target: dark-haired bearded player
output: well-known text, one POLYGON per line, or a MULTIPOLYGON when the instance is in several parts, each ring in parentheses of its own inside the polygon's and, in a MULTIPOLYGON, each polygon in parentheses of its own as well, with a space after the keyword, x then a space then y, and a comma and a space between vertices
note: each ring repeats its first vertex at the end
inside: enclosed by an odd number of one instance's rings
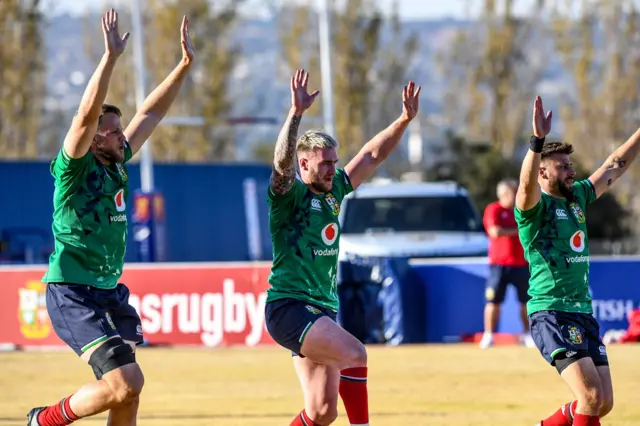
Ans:
POLYGON ((409 123, 417 115, 420 88, 411 83, 403 88, 402 113, 398 119, 361 148, 360 152, 342 169, 336 167, 338 161, 337 142, 332 136, 320 131, 308 131, 296 142, 299 125, 303 114, 312 104, 318 92, 307 93, 308 73, 299 69, 291 81, 291 109, 276 144, 273 167, 268 194, 270 210, 269 219, 274 259, 270 277, 266 309, 266 323, 268 331, 276 342, 294 353, 294 365, 304 393, 304 409, 294 419, 290 426, 330 425, 337 417, 338 396, 342 398, 349 421, 352 426, 367 426, 369 422, 367 383, 367 353, 362 343, 335 322, 338 308, 337 283, 337 265, 340 231, 338 219, 342 199, 367 179, 399 143, 409 123), (296 179, 296 156, 301 177, 296 179))
POLYGON ((85 385, 72 395, 49 407, 31 409, 28 415, 28 426, 61 426, 109 410, 108 425, 121 426, 135 425, 140 395, 144 381, 142 372, 135 359, 135 345, 142 342, 141 321, 134 308, 128 303, 129 291, 125 285, 118 282, 123 270, 127 229, 126 202, 128 191, 128 180, 125 163, 139 150, 167 112, 176 97, 193 61, 194 53, 188 34, 188 22, 184 17, 181 30, 182 58, 178 65, 162 83, 149 95, 124 131, 120 123, 121 113, 117 107, 104 104, 110 80, 118 58, 125 50, 128 33, 121 37, 118 30, 118 14, 112 9, 101 19, 106 51, 87 86, 62 148, 51 164, 51 171, 55 181, 53 225, 55 244, 43 282, 47 283, 46 300, 47 308, 55 333, 92 367, 98 381, 85 385))
POLYGON ((522 166, 515 210, 520 237, 531 272, 529 294, 531 298, 527 305, 532 337, 543 357, 556 368, 571 390, 576 400, 565 405, 548 418, 542 421, 538 426, 599 426, 600 418, 611 412, 613 405, 613 390, 606 348, 601 339, 599 325, 592 314, 592 302, 589 290, 589 253, 585 212, 587 205, 595 201, 626 171, 637 156, 640 146, 640 129, 613 153, 587 180, 576 181, 570 157, 574 149, 570 144, 544 141, 551 128, 551 110, 545 115, 541 97, 536 97, 533 110, 533 136, 522 166))

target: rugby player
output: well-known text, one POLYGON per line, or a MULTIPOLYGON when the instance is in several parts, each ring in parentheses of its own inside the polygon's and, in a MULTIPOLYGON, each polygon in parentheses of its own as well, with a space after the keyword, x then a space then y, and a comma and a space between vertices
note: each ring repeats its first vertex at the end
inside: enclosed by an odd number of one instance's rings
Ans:
POLYGON ((365 145, 344 168, 338 168, 338 144, 333 137, 321 131, 308 131, 297 140, 298 130, 303 114, 313 103, 319 92, 307 93, 308 73, 299 69, 291 79, 291 108, 276 144, 272 173, 268 190, 269 220, 274 258, 270 276, 265 316, 268 331, 276 342, 293 353, 293 363, 304 393, 304 409, 292 421, 291 426, 329 425, 338 417, 338 396, 342 398, 350 425, 369 425, 367 382, 367 353, 362 343, 335 322, 338 308, 337 283, 337 264, 339 248, 340 226, 338 219, 342 199, 373 174, 376 168, 397 146, 409 124, 418 112, 420 87, 411 82, 404 88, 402 97, 403 107, 400 117, 365 145), (296 156, 299 173, 296 177, 296 156))
POLYGON ((46 302, 52 325, 57 335, 91 366, 97 380, 51 406, 32 409, 28 414, 28 426, 61 426, 109 410, 108 425, 135 425, 140 395, 144 380, 142 372, 135 358, 135 346, 143 341, 141 322, 134 308, 128 303, 129 289, 118 281, 123 269, 127 230, 126 201, 129 189, 126 163, 142 146, 165 115, 176 97, 194 59, 194 51, 188 36, 188 21, 184 16, 181 29, 182 58, 177 66, 163 82, 149 95, 124 131, 121 125, 121 113, 117 107, 104 104, 110 81, 118 59, 125 49, 129 33, 119 36, 118 13, 112 9, 102 17, 105 52, 88 84, 59 154, 50 164, 55 183, 53 225, 55 244, 43 282, 47 283, 46 302))
POLYGON ((532 338, 545 360, 555 367, 576 398, 539 424, 543 426, 600 426, 600 419, 609 413, 613 406, 613 389, 606 348, 602 341, 598 323, 592 314, 592 301, 589 289, 589 252, 585 212, 588 205, 596 200, 620 178, 636 158, 640 145, 640 129, 612 153, 600 168, 587 179, 577 181, 570 157, 574 148, 568 143, 544 141, 551 129, 552 112, 545 114, 541 97, 536 97, 533 107, 533 134, 528 151, 522 165, 515 212, 520 237, 531 272, 529 293, 531 297, 527 305, 532 338))

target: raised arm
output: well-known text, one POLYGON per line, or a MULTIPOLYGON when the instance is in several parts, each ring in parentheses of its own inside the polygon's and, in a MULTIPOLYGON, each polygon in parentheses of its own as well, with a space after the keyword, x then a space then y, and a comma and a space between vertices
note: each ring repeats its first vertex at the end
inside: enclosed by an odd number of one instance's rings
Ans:
POLYGON ((415 83, 411 81, 403 90, 403 110, 401 116, 389 126, 364 145, 355 157, 345 166, 345 170, 354 189, 371 176, 375 170, 389 155, 397 146, 409 124, 417 114, 419 107, 419 94, 421 90, 421 86, 415 87, 415 83))
POLYGON ((319 93, 318 89, 309 95, 307 91, 308 77, 308 73, 300 68, 291 79, 291 108, 286 121, 279 135, 275 148, 272 174, 270 178, 270 187, 273 193, 277 195, 282 195, 288 192, 293 186, 295 182, 296 172, 295 162, 296 146, 298 130, 303 113, 311 106, 314 100, 319 93))
POLYGON ((133 154, 139 150, 155 129, 166 114, 177 96, 184 81, 190 69, 195 55, 193 46, 190 40, 188 28, 188 19, 184 15, 181 27, 181 36, 182 58, 179 63, 174 69, 157 88, 148 95, 140 109, 136 113, 124 132, 133 154))
POLYGON ((636 158, 640 149, 640 129, 638 129, 626 142, 615 150, 607 159, 602 166, 593 173, 589 178, 594 187, 596 193, 596 197, 600 197, 607 190, 623 175, 636 158))
POLYGON ((125 33, 121 38, 118 29, 118 15, 112 8, 102 18, 102 24, 105 46, 105 52, 87 85, 79 106, 77 114, 73 118, 72 123, 64 141, 64 151, 70 158, 81 158, 88 152, 96 132, 102 106, 105 101, 111 76, 117 60, 125 48, 129 33, 125 33))
POLYGON ((542 149, 545 137, 549 133, 551 128, 552 112, 549 110, 545 117, 542 100, 539 96, 534 100, 533 113, 533 136, 531 140, 531 145, 524 159, 521 169, 520 180, 516 197, 516 206, 519 210, 524 211, 529 210, 536 206, 541 197, 541 190, 538 181, 538 177, 540 166, 542 149))

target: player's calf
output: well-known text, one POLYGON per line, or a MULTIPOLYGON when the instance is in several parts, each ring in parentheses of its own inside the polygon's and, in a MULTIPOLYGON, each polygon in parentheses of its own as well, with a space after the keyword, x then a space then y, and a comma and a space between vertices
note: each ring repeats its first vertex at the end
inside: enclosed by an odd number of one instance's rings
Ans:
POLYGON ((135 359, 131 346, 118 337, 117 337, 107 340, 89 354, 89 362, 98 381, 84 386, 74 394, 51 406, 32 410, 28 416, 28 426, 66 426, 81 418, 88 417, 122 405, 132 403, 140 396, 144 383, 144 378, 141 370, 135 359))

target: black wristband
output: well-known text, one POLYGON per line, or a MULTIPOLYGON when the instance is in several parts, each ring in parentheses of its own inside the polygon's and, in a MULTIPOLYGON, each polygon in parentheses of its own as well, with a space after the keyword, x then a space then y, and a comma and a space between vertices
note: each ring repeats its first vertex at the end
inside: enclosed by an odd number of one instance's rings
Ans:
POLYGON ((530 150, 534 152, 535 153, 541 153, 542 151, 545 139, 544 137, 542 138, 538 138, 534 135, 533 135, 530 140, 530 150))

